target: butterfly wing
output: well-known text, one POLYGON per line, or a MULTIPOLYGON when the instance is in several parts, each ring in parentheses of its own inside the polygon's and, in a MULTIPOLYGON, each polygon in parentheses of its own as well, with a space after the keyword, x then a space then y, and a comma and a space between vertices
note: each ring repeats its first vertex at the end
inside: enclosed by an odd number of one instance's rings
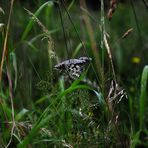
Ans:
POLYGON ((83 65, 75 64, 70 64, 67 70, 68 70, 68 73, 70 78, 76 80, 74 79, 78 79, 83 71, 84 70, 83 65))
POLYGON ((79 78, 81 74, 84 70, 84 65, 90 61, 91 59, 92 58, 82 57, 78 59, 70 59, 62 62, 56 65, 55 66, 54 68, 58 70, 64 70, 64 72, 68 74, 70 78, 75 80, 75 79, 79 78))

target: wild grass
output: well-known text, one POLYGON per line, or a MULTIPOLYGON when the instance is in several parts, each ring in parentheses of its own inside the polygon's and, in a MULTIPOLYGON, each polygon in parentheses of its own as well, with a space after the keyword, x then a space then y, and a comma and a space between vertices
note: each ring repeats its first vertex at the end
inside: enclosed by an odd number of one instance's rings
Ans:
POLYGON ((41 0, 37 2, 19 2, 11 0, 11 3, 2 2, 2 6, 0 6, 0 14, 2 18, 0 24, 0 44, 1 48, 0 57, 1 57, 0 82, 0 147, 17 147, 21 148, 32 147, 120 147, 147 147, 148 143, 147 140, 148 136, 147 125, 147 93, 148 71, 147 60, 148 58, 146 53, 147 47, 146 21, 147 7, 146 1, 139 2, 123 3, 110 0, 110 4, 101 0, 100 7, 96 12, 91 10, 86 0, 78 2, 73 0, 69 2, 61 0, 59 1, 49 1, 45 2, 41 0), (73 81, 68 78, 63 74, 54 70, 54 66, 64 60, 82 57, 83 56, 91 57, 92 60, 86 69, 79 78, 73 81), (140 8, 142 10, 138 14, 136 10, 140 8), (140 29, 140 38, 138 33, 140 29))

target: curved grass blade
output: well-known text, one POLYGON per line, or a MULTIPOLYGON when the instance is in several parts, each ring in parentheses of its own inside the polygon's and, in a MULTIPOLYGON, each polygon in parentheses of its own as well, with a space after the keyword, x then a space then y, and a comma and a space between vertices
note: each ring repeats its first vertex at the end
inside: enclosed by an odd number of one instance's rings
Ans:
MULTIPOLYGON (((21 41, 23 41, 29 33, 31 30, 34 23, 34 21, 35 20, 31 19, 28 24, 24 32, 23 33, 22 38, 21 36, 21 41)), ((39 9, 33 14, 37 17, 39 15, 44 8, 45 7, 49 5, 51 5, 52 7, 53 3, 54 2, 49 1, 45 3, 39 7, 39 9)))
POLYGON ((94 92, 98 99, 100 104, 103 104, 104 102, 103 98, 101 93, 98 92, 90 87, 86 85, 71 85, 71 87, 70 87, 60 94, 59 97, 61 98, 70 93, 74 91, 74 90, 81 89, 86 89, 91 91, 94 92))
POLYGON ((22 119, 22 118, 30 111, 24 108, 15 116, 15 120, 18 121, 22 119))
POLYGON ((140 102, 140 107, 139 122, 140 129, 141 131, 144 125, 145 113, 146 100, 147 94, 147 92, 146 91, 148 79, 148 65, 144 67, 144 69, 142 73, 141 83, 141 87, 140 102))
POLYGON ((12 63, 14 70, 14 90, 16 90, 17 84, 18 75, 17 68, 17 60, 15 52, 11 52, 10 55, 10 56, 12 59, 12 63))
POLYGON ((83 46, 82 43, 79 43, 74 51, 73 56, 74 57, 75 57, 83 46))

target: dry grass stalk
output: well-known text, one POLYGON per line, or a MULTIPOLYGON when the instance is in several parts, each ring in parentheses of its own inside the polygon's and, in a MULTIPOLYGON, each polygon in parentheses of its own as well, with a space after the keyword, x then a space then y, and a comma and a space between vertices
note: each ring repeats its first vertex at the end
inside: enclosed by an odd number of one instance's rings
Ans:
POLYGON ((50 32, 48 30, 43 24, 32 12, 25 8, 24 8, 32 18, 36 23, 37 21, 37 24, 41 27, 43 32, 45 33, 45 37, 43 39, 47 38, 48 40, 48 50, 49 58, 51 58, 55 56, 55 52, 53 51, 54 47, 54 42, 50 35, 50 32))
POLYGON ((38 24, 42 29, 45 34, 46 32, 46 35, 50 38, 51 38, 49 34, 49 31, 48 30, 41 22, 32 12, 25 8, 24 8, 34 21, 38 23, 38 24))
POLYGON ((132 34, 133 28, 131 28, 129 29, 123 34, 122 39, 126 38, 131 32, 132 34))
POLYGON ((111 18, 112 20, 113 14, 115 11, 117 7, 117 3, 116 0, 110 0, 110 5, 109 12, 108 10, 107 16, 110 22, 111 18))
POLYGON ((125 90, 120 87, 118 83, 112 80, 111 82, 110 89, 108 94, 107 99, 109 106, 110 110, 114 112, 114 108, 116 107, 116 104, 120 103, 124 96, 126 99, 127 97, 125 90))
POLYGON ((9 85, 9 93, 11 105, 11 109, 12 123, 11 134, 8 144, 7 144, 6 148, 9 147, 10 143, 11 145, 12 137, 14 132, 15 126, 14 111, 13 99, 12 86, 13 88, 12 83, 10 72, 9 70, 8 55, 8 47, 7 49, 8 36, 10 27, 10 23, 11 19, 13 6, 14 0, 11 0, 10 9, 8 18, 8 22, 7 24, 5 36, 3 50, 1 62, 0 69, 0 83, 2 79, 3 64, 4 65, 5 58, 6 58, 7 70, 7 74, 9 85))
POLYGON ((8 23, 7 24, 5 36, 4 43, 2 56, 0 68, 0 81, 1 83, 2 76, 2 72, 5 58, 6 56, 6 60, 8 60, 7 56, 8 52, 7 44, 9 31, 11 18, 12 11, 14 0, 11 0, 10 10, 8 19, 8 23))
POLYGON ((106 34, 104 34, 103 41, 104 39, 104 44, 107 50, 108 55, 111 63, 112 70, 115 82, 117 83, 116 78, 114 67, 112 57, 111 51, 110 47, 108 43, 106 34))

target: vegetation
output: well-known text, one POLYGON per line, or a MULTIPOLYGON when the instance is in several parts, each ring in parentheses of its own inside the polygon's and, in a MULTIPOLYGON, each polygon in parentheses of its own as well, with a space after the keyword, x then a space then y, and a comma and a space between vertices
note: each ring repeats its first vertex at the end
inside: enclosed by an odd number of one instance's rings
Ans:
POLYGON ((145 0, 141 1, 118 1, 114 0, 106 1, 101 0, 97 1, 82 0, 78 1, 72 0, 52 0, 48 1, 40 0, 10 1, 6 0, 2 0, 0 7, 0 91, 0 147, 16 147, 20 148, 33 147, 67 147, 71 148, 76 147, 132 147, 148 147, 148 121, 146 117, 148 116, 148 102, 147 98, 148 86, 148 60, 147 29, 148 23, 147 18, 148 8, 148 4, 145 0), (73 65, 79 68, 84 68, 79 72, 80 76, 76 73, 77 78, 74 79, 70 78, 69 63, 63 63, 61 62, 69 59, 77 59, 84 64, 73 65), (91 59, 87 65, 85 59, 79 57, 86 57, 91 59), (60 64, 65 65, 58 70, 54 67, 60 64))

